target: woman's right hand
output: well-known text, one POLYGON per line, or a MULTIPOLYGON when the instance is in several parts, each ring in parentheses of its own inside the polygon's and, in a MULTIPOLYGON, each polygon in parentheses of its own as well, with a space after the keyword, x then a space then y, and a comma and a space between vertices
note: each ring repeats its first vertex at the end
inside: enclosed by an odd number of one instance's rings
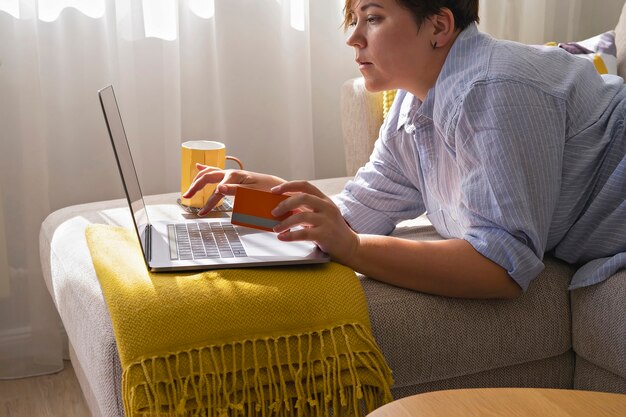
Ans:
POLYGON ((196 167, 199 171, 192 182, 189 188, 183 195, 184 198, 192 198, 196 193, 209 184, 217 184, 215 191, 207 201, 202 209, 197 214, 202 216, 210 212, 219 201, 226 195, 234 195, 237 188, 241 185, 251 188, 267 191, 276 186, 287 182, 279 177, 242 170, 225 170, 201 164, 196 164, 196 167))

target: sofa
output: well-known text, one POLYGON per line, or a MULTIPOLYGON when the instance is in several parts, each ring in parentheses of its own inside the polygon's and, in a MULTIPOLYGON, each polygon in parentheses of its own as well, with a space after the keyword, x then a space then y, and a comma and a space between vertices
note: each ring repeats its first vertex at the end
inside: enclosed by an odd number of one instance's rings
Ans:
MULTIPOLYGON (((626 270, 622 270, 603 283, 571 292, 566 288, 576 268, 547 255, 544 260, 546 268, 523 295, 513 300, 463 300, 429 295, 388 285, 363 276, 359 276, 368 304, 373 334, 392 370, 395 383, 391 390, 395 398, 436 390, 472 387, 545 387, 626 393, 626 270)), ((110 319, 85 241, 84 229, 90 223, 103 223, 133 227, 126 200, 113 200, 67 207, 50 214, 42 224, 40 234, 40 255, 46 284, 60 315, 68 337, 71 361, 93 417, 120 417, 124 415, 121 399, 121 368, 110 319)), ((342 90, 342 115, 347 172, 351 175, 368 159, 382 119, 381 95, 366 92, 360 79, 347 81, 342 90)), ((424 216, 399 224, 392 235, 411 240, 431 240, 442 239, 424 216)), ((186 214, 175 204, 176 193, 147 197, 153 219, 178 219, 186 214)), ((623 78, 626 74, 626 7, 617 27, 618 69, 623 78)), ((338 193, 350 177, 314 181, 317 186, 328 194, 338 193)))

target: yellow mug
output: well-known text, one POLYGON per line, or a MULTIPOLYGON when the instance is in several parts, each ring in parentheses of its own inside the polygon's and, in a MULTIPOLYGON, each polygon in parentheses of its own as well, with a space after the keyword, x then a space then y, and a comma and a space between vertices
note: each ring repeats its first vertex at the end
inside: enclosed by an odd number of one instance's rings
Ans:
POLYGON ((216 188, 216 184, 209 184, 199 191, 191 198, 183 198, 182 195, 190 186, 193 180, 199 171, 196 166, 196 163, 216 167, 221 169, 225 169, 226 160, 233 160, 238 164, 240 169, 243 169, 243 165, 239 159, 235 157, 226 155, 226 148, 224 144, 220 142, 201 140, 182 142, 181 151, 181 203, 189 207, 199 208, 203 207, 216 188))

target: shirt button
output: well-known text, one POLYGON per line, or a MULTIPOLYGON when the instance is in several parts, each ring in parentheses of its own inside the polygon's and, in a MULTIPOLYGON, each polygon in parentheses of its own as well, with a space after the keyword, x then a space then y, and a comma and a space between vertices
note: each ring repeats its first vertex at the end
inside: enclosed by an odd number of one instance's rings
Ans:
POLYGON ((416 129, 414 125, 410 124, 412 125, 405 125, 405 132, 409 134, 413 134, 414 133, 416 129))

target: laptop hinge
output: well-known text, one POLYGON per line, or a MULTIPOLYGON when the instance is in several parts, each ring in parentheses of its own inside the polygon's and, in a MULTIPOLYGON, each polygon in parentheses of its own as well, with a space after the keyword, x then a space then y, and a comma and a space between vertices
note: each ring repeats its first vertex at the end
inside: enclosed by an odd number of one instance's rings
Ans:
POLYGON ((148 263, 151 262, 151 248, 152 238, 151 240, 152 226, 148 224, 145 229, 144 233, 145 245, 146 250, 145 257, 148 263))

